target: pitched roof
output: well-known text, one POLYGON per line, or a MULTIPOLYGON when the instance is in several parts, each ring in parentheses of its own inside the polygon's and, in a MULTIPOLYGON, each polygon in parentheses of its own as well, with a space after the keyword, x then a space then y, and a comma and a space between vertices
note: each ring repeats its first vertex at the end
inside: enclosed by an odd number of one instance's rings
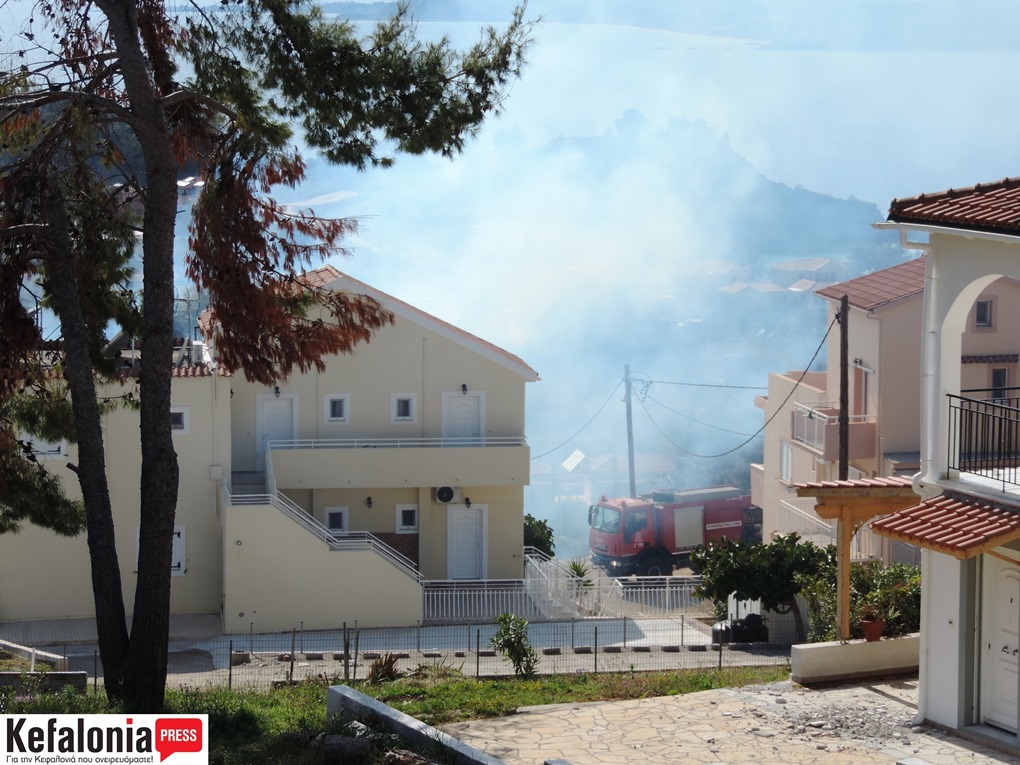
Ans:
POLYGON ((880 477, 799 483, 793 484, 796 489, 821 489, 825 490, 834 489, 882 489, 886 488, 899 489, 906 487, 912 487, 912 478, 904 476, 889 476, 887 477, 880 477))
POLYGON ((330 264, 301 275, 302 280, 313 286, 320 286, 332 289, 340 289, 372 297, 394 314, 426 326, 441 335, 459 344, 472 349, 504 367, 516 372, 529 381, 539 380, 538 373, 517 356, 489 342, 339 271, 330 264))
POLYGON ((905 223, 932 224, 985 232, 1020 235, 1020 178, 1006 178, 999 181, 958 189, 954 189, 892 201, 887 219, 892 222, 905 223))
POLYGON ((863 310, 870 311, 895 301, 923 293, 925 272, 925 258, 922 256, 913 260, 827 287, 816 291, 816 295, 835 300, 840 300, 843 294, 847 294, 849 304, 863 310))
POLYGON ((994 548, 1020 538, 1020 507, 1003 503, 998 503, 968 494, 948 492, 874 521, 870 524, 873 531, 884 536, 964 559, 970 558, 994 548))

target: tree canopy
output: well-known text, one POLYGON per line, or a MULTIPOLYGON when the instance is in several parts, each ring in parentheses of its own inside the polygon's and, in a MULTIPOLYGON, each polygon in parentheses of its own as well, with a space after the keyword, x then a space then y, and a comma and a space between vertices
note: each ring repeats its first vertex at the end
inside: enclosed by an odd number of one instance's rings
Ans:
MULTIPOLYGON (((356 221, 320 218, 311 210, 293 210, 274 200, 274 190, 301 184, 305 168, 296 137, 331 161, 357 169, 388 166, 400 152, 456 155, 489 115, 497 111, 523 63, 531 26, 519 8, 502 30, 487 29, 469 49, 457 52, 447 39, 421 42, 405 7, 363 36, 354 25, 328 18, 313 4, 291 0, 224 0, 217 6, 180 12, 157 0, 98 0, 93 4, 39 0, 27 25, 11 39, 15 55, 0 77, 0 355, 0 505, 14 518, 41 520, 23 511, 35 492, 53 488, 23 483, 35 474, 25 451, 23 433, 46 435, 11 404, 25 394, 69 411, 60 434, 78 444, 77 478, 81 487, 106 690, 135 712, 161 708, 166 677, 171 549, 178 479, 170 416, 177 180, 182 166, 194 167, 206 183, 192 209, 186 275, 208 294, 219 362, 255 381, 272 382, 299 370, 322 367, 325 355, 348 352, 393 318, 370 298, 324 292, 300 279, 301 272, 324 256, 340 253, 356 221), (127 629, 105 462, 99 386, 126 374, 137 380, 141 455, 138 574, 130 635, 127 629), (104 350, 111 323, 140 338, 142 353, 137 368, 123 370, 104 350), (40 305, 53 311, 60 324, 60 343, 47 347, 37 318, 40 305), (132 281, 141 276, 140 296, 132 281)), ((65 506, 66 520, 49 525, 73 532, 74 508, 65 506)))

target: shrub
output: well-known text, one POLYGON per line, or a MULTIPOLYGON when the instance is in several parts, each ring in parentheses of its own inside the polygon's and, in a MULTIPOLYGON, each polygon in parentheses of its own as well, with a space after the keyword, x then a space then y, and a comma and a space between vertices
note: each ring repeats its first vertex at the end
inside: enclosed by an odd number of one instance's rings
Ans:
POLYGON ((528 623, 525 619, 510 613, 501 613, 497 620, 499 626, 495 634, 490 641, 490 646, 505 657, 512 665, 517 676, 531 678, 536 674, 539 659, 536 651, 531 644, 527 629, 528 623))

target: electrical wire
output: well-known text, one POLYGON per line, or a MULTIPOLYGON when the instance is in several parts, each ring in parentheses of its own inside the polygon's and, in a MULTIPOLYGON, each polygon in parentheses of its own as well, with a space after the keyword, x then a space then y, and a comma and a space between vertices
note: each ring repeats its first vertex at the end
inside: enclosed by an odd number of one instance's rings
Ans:
POLYGON ((681 386, 694 387, 721 388, 728 389, 751 390, 767 390, 767 386, 755 386, 733 385, 722 384, 700 383, 679 382, 673 381, 647 380, 649 384, 655 384, 681 386))
POLYGON ((624 382, 622 378, 614 388, 600 408, 594 414, 580 429, 559 445, 543 453, 531 458, 532 461, 545 457, 566 445, 586 429, 601 413, 609 403, 624 382))
POLYGON ((745 437, 753 438, 761 434, 750 434, 734 431, 701 421, 677 410, 650 396, 646 395, 645 398, 663 408, 679 416, 696 424, 723 432, 745 437))
POLYGON ((697 458, 712 459, 726 456, 738 451, 748 444, 755 438, 762 434, 767 427, 780 413, 793 395, 797 390, 826 342, 833 327, 838 320, 838 313, 830 323, 822 339, 810 360, 786 397, 773 414, 765 422, 761 428, 743 442, 731 449, 718 454, 710 455, 705 455, 692 452, 682 447, 671 439, 654 420, 647 408, 644 398, 639 398, 642 408, 652 424, 669 443, 686 455, 697 458))

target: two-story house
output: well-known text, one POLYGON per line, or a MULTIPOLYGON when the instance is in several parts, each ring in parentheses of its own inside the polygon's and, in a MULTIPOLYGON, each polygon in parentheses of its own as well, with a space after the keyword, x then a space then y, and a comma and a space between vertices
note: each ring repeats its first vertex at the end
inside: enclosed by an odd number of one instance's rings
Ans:
POLYGON ((1020 346, 1015 320, 1004 321, 998 286, 1002 277, 1020 278, 1020 179, 1006 179, 998 182, 893 201, 885 227, 899 231, 902 244, 927 253, 921 341, 921 460, 913 485, 920 498, 917 504, 871 523, 877 533, 923 548, 919 718, 1020 751, 1018 708, 1020 627, 1020 409, 1010 370, 1020 346), (963 349, 965 334, 973 323, 1016 344, 992 369, 1006 369, 975 391, 963 349))
MULTIPOLYGON (((308 275, 326 288, 368 295, 394 314, 395 320, 350 354, 331 357, 322 372, 297 373, 269 388, 216 368, 214 330, 207 345, 198 344, 176 370, 172 390, 174 433, 181 474, 171 602, 172 613, 220 613, 226 631, 335 628, 344 620, 367 626, 413 625, 423 617, 423 581, 509 579, 522 577, 523 493, 529 479, 530 452, 524 435, 525 384, 539 378, 520 358, 327 266, 308 275)), ((0 620, 87 617, 93 613, 85 535, 70 540, 31 526, 17 534, 0 536, 0 620)), ((122 408, 104 416, 118 549, 126 598, 133 599, 139 465, 136 412, 122 408)), ((43 457, 74 495, 78 487, 65 463, 75 461, 75 446, 63 445, 43 457)))
MULTIPOLYGON (((827 301, 827 328, 825 371, 794 371, 770 374, 768 395, 755 400, 766 418, 763 463, 752 467, 752 497, 764 510, 764 533, 794 531, 821 544, 835 540, 835 525, 816 516, 812 498, 797 498, 794 484, 830 481, 839 478, 839 445, 841 326, 837 319, 842 296, 847 296, 848 477, 852 479, 915 474, 920 460, 920 409, 918 395, 921 366, 921 326, 926 260, 923 254, 915 259, 818 290, 816 294, 827 301)), ((1006 328, 1020 323, 1020 282, 1003 277, 987 287, 969 314, 961 342, 960 364, 964 389, 1005 388, 1016 377, 1018 345, 1006 328)), ((874 535, 865 527, 854 537, 853 557, 872 557, 890 561, 917 561, 918 549, 874 535)))

